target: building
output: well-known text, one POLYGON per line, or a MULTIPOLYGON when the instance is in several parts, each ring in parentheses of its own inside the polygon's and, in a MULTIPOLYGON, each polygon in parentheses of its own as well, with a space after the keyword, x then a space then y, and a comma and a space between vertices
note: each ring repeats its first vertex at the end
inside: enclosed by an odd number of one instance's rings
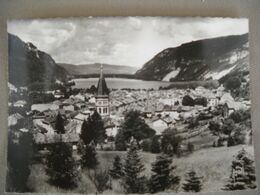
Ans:
POLYGON ((109 92, 103 73, 103 67, 101 64, 100 72, 100 76, 97 87, 96 102, 96 107, 97 111, 101 116, 102 117, 106 117, 110 115, 110 105, 109 96, 109 92))
POLYGON ((156 134, 157 135, 161 135, 164 130, 170 127, 174 127, 174 125, 176 122, 175 120, 170 117, 166 116, 167 117, 157 117, 151 121, 146 121, 149 126, 153 129, 155 130, 156 134))

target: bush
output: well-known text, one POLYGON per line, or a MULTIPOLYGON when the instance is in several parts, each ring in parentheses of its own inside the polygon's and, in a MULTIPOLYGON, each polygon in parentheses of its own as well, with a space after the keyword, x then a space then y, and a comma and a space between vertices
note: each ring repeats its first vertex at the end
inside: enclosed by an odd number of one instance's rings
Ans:
POLYGON ((111 188, 109 184, 109 174, 107 170, 94 170, 93 176, 91 177, 90 177, 96 188, 99 194, 100 193, 101 193, 107 189, 111 188))

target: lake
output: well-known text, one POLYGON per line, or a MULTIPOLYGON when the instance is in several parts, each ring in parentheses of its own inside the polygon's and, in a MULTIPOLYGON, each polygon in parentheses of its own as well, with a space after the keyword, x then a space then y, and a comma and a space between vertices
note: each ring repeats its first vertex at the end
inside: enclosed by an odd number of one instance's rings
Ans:
MULTIPOLYGON (((155 89, 159 89, 159 87, 165 87, 169 85, 170 83, 171 82, 161 81, 147 81, 135 79, 119 78, 106 78, 106 81, 108 88, 113 89, 131 88, 132 89, 148 89, 152 88, 155 89)), ((100 78, 82 78, 78 79, 73 79, 74 83, 75 81, 75 86, 72 87, 74 88, 89 88, 93 85, 97 86, 98 80, 100 78)))

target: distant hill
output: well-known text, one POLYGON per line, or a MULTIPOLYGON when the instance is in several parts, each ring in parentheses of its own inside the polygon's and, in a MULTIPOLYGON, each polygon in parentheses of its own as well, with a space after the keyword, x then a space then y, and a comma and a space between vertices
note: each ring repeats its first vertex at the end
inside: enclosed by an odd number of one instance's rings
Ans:
POLYGON ((67 76, 66 70, 56 64, 52 57, 48 54, 42 51, 38 50, 36 46, 31 43, 26 43, 17 36, 8 33, 8 50, 9 54, 8 58, 9 66, 9 82, 17 86, 27 86, 35 82, 43 82, 47 85, 56 81, 57 80, 65 81, 67 76))
POLYGON ((173 48, 167 48, 159 53, 146 63, 145 63, 141 69, 136 72, 135 76, 138 78, 149 80, 179 81, 206 80, 213 79, 222 81, 228 77, 228 75, 236 75, 238 74, 249 75, 249 64, 248 41, 248 33, 243 35, 237 35, 201 40, 183 44, 181 46, 173 48))
MULTIPOLYGON (((90 64, 75 65, 73 64, 59 63, 58 65, 63 68, 66 69, 67 72, 72 75, 90 75, 99 74, 100 70, 100 63, 90 64)), ((128 66, 118 65, 102 64, 103 66, 103 70, 104 74, 127 74, 134 74, 137 70, 137 68, 128 66)))

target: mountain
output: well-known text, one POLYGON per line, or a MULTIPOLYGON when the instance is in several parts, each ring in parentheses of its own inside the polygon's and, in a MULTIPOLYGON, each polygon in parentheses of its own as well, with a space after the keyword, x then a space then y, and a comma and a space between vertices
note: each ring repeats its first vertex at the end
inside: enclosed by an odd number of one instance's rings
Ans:
MULTIPOLYGON (((86 75, 99 74, 100 70, 100 63, 91 64, 79 65, 67 64, 63 63, 59 63, 58 65, 63 68, 66 69, 67 72, 72 75, 86 75)), ((137 70, 137 68, 129 66, 118 65, 102 64, 103 66, 103 72, 106 74, 134 74, 137 70)))
POLYGON ((38 50, 36 46, 31 43, 26 43, 22 41, 19 37, 8 33, 8 50, 9 54, 8 58, 9 66, 9 82, 16 86, 27 86, 33 83, 39 82, 46 84, 46 88, 49 83, 53 83, 57 80, 65 81, 67 75, 66 70, 58 66, 50 55, 42 51, 38 50))
POLYGON ((214 38, 195 41, 183 44, 178 47, 172 48, 168 48, 159 53, 146 63, 145 63, 141 69, 136 72, 135 77, 148 80, 182 81, 201 80, 207 80, 211 79, 218 80, 222 80, 228 77, 228 75, 234 75, 238 74, 249 75, 249 69, 248 34, 244 34, 242 35, 238 35, 214 38))

